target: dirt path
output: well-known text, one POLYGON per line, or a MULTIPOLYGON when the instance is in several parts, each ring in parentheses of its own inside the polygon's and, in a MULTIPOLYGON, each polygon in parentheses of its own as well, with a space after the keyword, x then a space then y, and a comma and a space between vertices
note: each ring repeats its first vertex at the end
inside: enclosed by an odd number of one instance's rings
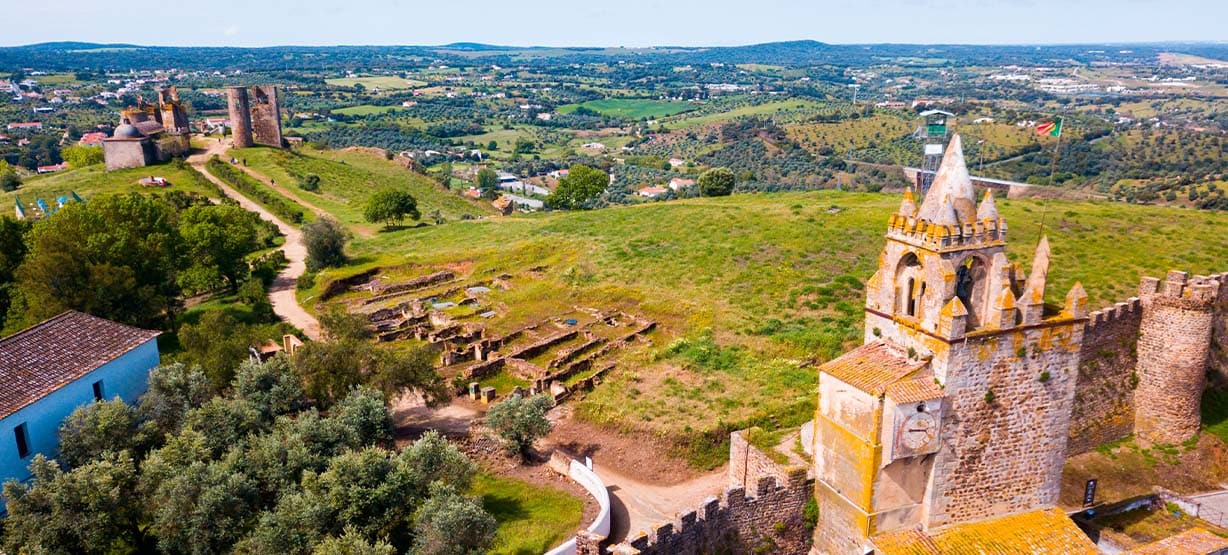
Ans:
POLYGON ((211 142, 205 151, 194 153, 188 157, 188 163, 210 181, 222 189, 226 195, 236 200, 244 209, 257 213, 262 219, 274 223, 285 237, 285 243, 282 249, 289 261, 288 266, 278 274, 269 290, 269 297, 275 313, 290 324, 303 331, 310 339, 317 340, 320 336, 320 329, 318 321, 298 304, 295 294, 296 279, 305 272, 306 249, 302 242, 301 232, 296 228, 286 223, 206 171, 205 163, 213 155, 223 155, 229 145, 224 142, 211 142))
POLYGON ((725 467, 680 483, 666 486, 648 484, 632 476, 625 475, 595 459, 593 468, 606 484, 611 495, 612 523, 610 538, 613 543, 638 536, 640 532, 650 533, 652 527, 673 521, 678 513, 697 510, 707 497, 719 497, 728 484, 728 480, 725 467))

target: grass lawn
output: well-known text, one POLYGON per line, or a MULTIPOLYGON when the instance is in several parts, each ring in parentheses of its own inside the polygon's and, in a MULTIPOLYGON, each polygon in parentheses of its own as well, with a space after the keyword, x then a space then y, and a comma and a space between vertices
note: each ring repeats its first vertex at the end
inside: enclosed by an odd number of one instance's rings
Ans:
POLYGON ((375 88, 386 89, 404 89, 421 87, 426 85, 427 83, 415 80, 410 80, 395 76, 365 76, 363 77, 353 77, 326 79, 325 82, 330 85, 341 87, 352 87, 357 84, 361 84, 368 90, 375 88))
MULTIPOLYGON (((512 288, 491 293, 491 304, 508 307, 488 323, 496 331, 510 330, 570 311, 576 306, 625 310, 659 322, 652 346, 633 347, 620 354, 620 365, 592 392, 576 403, 576 415, 595 422, 682 438, 728 426, 761 425, 795 426, 810 418, 814 409, 816 376, 808 361, 823 362, 860 343, 865 281, 875 272, 888 217, 899 206, 899 195, 828 192, 752 194, 617 207, 589 212, 549 213, 433 226, 354 240, 350 247, 356 265, 326 273, 300 299, 316 295, 330 280, 373 267, 409 264, 406 275, 423 275, 444 267, 463 267, 473 281, 508 273, 512 288), (526 272, 544 265, 540 278, 526 272)), ((1221 270, 1228 255, 1228 237, 1217 231, 1228 223, 1228 214, 1115 203, 1000 199, 997 204, 1010 225, 1009 256, 1028 269, 1043 212, 1054 255, 1046 298, 1059 303, 1076 280, 1084 284, 1094 309, 1135 295, 1140 275, 1161 276, 1173 267, 1203 274, 1221 270)))
POLYGON ((642 119, 646 117, 659 118, 686 112, 696 108, 688 102, 668 100, 608 98, 606 99, 588 101, 580 104, 571 104, 558 107, 558 112, 564 114, 573 112, 581 106, 604 115, 634 120, 642 119))
POLYGON ((466 215, 475 216, 494 213, 487 205, 468 201, 455 192, 445 190, 433 181, 372 153, 360 150, 323 151, 304 149, 293 151, 258 147, 230 151, 233 156, 247 161, 248 166, 279 184, 292 190, 304 200, 332 214, 347 225, 374 230, 362 217, 363 206, 369 196, 380 189, 389 187, 409 191, 415 198, 425 221, 434 210, 439 210, 447 220, 456 220, 466 215), (311 193, 298 187, 299 180, 308 174, 315 174, 321 178, 319 190, 311 193))
POLYGON ((539 555, 569 538, 580 528, 583 508, 583 502, 567 492, 535 485, 509 478, 482 473, 476 477, 470 493, 480 497, 484 508, 494 516, 499 523, 494 547, 488 552, 493 555, 539 555))
POLYGON ((21 186, 14 192, 0 193, 0 201, 9 209, 13 208, 13 198, 19 198, 27 208, 32 205, 36 198, 41 198, 50 204, 58 197, 74 192, 85 199, 101 193, 158 193, 175 190, 195 193, 216 198, 219 193, 216 187, 189 166, 177 167, 173 164, 160 165, 107 172, 102 164, 26 178, 21 186), (164 188, 140 186, 137 180, 151 176, 161 176, 170 181, 171 186, 164 188))

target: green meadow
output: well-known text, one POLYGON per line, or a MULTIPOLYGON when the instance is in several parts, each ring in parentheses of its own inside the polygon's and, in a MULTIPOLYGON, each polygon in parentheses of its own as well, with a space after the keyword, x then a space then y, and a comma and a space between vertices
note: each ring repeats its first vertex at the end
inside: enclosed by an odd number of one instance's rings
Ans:
POLYGON ((593 100, 578 104, 563 105, 558 108, 559 113, 567 114, 573 112, 580 106, 608 116, 634 120, 642 119, 646 117, 657 118, 669 116, 693 110, 694 106, 686 102, 667 100, 606 98, 608 99, 593 100))
MULTIPOLYGON (((329 272, 300 298, 314 297, 329 280, 373 267, 401 266, 400 275, 422 275, 444 266, 465 268, 476 279, 509 273, 512 289, 492 293, 491 304, 506 307, 490 326, 508 329, 564 313, 576 306, 626 310, 660 322, 652 345, 626 350, 618 370, 577 404, 578 416, 623 429, 640 429, 680 438, 740 425, 754 422, 768 427, 796 425, 808 419, 814 408, 814 366, 861 342, 863 283, 875 272, 888 216, 899 206, 899 194, 822 192, 737 195, 576 212, 459 222, 383 234, 351 243, 356 265, 329 272)), ((1140 275, 1162 275, 1172 267, 1202 273, 1226 269, 1228 238, 1218 231, 1228 223, 1228 214, 1117 203, 1001 199, 998 206, 1009 224, 1008 251, 1012 260, 1028 268, 1043 217, 1054 255, 1046 298, 1059 303, 1076 280, 1084 283, 1094 309, 1135 295, 1140 275)))
POLYGON ((98 194, 135 192, 148 193, 174 191, 184 191, 217 198, 220 192, 215 186, 189 166, 182 166, 167 164, 107 172, 102 164, 25 178, 22 185, 16 191, 0 193, 0 202, 9 207, 13 206, 13 199, 18 198, 28 207, 39 197, 51 204, 58 196, 66 196, 73 192, 85 199, 98 194), (141 177, 160 176, 171 182, 169 187, 146 187, 139 184, 141 177))

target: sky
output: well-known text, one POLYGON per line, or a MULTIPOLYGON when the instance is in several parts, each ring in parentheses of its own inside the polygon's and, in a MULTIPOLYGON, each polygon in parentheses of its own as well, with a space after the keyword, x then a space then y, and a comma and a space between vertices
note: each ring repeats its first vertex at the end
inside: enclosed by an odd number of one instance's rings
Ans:
POLYGON ((716 46, 807 39, 840 44, 881 43, 1039 44, 1105 42, 1228 41, 1228 0, 656 0, 166 0, 158 2, 79 0, 0 0, 0 12, 8 22, 0 36, 0 46, 56 41, 74 41, 175 46, 377 45, 433 45, 461 42, 524 46, 716 46), (127 4, 141 9, 113 8, 127 4))

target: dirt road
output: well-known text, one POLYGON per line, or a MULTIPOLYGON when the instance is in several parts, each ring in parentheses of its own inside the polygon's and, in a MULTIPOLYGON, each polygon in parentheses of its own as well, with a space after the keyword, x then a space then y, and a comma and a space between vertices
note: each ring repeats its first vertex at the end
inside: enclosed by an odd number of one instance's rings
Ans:
POLYGON ((304 332, 310 339, 317 340, 320 336, 319 322, 298 304, 295 294, 296 281, 305 271, 306 248, 302 242, 301 231, 283 221, 206 171, 205 164, 212 155, 224 156, 228 142, 210 142, 206 151, 194 153, 188 157, 188 163, 213 183, 220 187, 228 196, 236 200, 244 209, 257 213, 262 219, 274 223, 285 237, 285 243, 282 249, 289 261, 287 267, 278 274, 269 290, 269 297, 275 313, 287 322, 304 332))

